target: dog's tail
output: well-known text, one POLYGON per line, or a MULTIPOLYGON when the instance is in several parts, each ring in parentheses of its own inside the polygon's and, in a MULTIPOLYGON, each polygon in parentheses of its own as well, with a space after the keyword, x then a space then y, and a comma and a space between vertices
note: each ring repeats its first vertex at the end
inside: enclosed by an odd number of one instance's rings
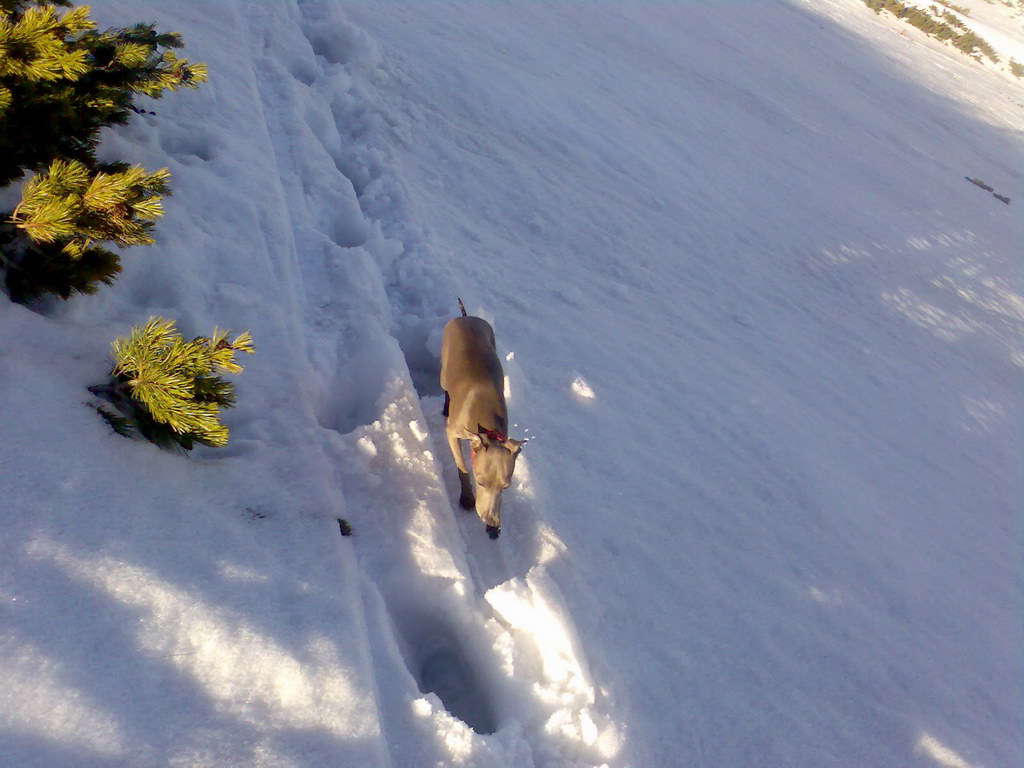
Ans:
POLYGON ((458 298, 458 302, 461 313, 463 317, 467 317, 467 312, 461 298, 458 298))

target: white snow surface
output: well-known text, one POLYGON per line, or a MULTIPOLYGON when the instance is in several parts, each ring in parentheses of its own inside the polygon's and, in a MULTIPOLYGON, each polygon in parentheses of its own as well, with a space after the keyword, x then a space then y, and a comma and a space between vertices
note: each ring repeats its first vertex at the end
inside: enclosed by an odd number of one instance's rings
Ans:
POLYGON ((209 84, 147 104, 153 112, 105 134, 104 154, 173 172, 173 189, 153 247, 127 250, 120 279, 94 296, 32 310, 0 299, 0 761, 2 768, 206 766, 563 768, 1021 766, 1021 419, 1024 102, 1018 82, 922 37, 902 36, 857 0, 494 2, 112 0, 93 4, 103 25, 151 21, 184 34, 186 56, 209 64, 209 84), (87 404, 108 370, 108 343, 154 313, 175 319, 185 335, 250 328, 259 348, 239 377, 229 447, 178 454, 115 435, 87 404), (513 437, 530 437, 505 500, 500 540, 459 507, 437 380, 440 331, 460 297, 494 326, 506 372, 513 437), (1007 206, 964 177, 979 178, 1012 201, 1007 206))

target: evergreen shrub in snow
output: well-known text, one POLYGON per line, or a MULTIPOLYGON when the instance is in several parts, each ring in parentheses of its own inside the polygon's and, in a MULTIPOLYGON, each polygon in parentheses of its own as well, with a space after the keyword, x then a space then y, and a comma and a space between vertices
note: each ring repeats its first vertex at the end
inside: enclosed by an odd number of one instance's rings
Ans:
POLYGON ((0 234, 0 245, 10 266, 6 274, 8 291, 15 300, 24 301, 44 293, 51 293, 66 299, 73 293, 93 293, 100 283, 110 284, 120 269, 118 256, 97 244, 111 241, 123 247, 153 243, 150 232, 156 219, 162 215, 161 197, 168 194, 169 172, 165 168, 149 174, 141 166, 101 165, 95 172, 79 161, 53 160, 47 171, 33 177, 24 185, 21 202, 8 217, 6 231, 0 234))
MULTIPOLYGON (((969 30, 965 24, 952 14, 934 9, 936 15, 901 0, 862 0, 877 14, 886 11, 923 31, 930 36, 941 41, 947 41, 964 53, 979 60, 982 54, 987 57, 994 63, 998 63, 999 59, 994 49, 988 42, 969 30)), ((962 10, 947 3, 947 7, 962 10)))
POLYGON ((69 0, 0 0, 0 186, 16 181, 25 169, 38 171, 57 157, 78 160, 92 166, 100 128, 129 122, 137 95, 159 98, 164 91, 196 86, 207 78, 206 66, 178 58, 171 49, 181 47, 181 35, 158 33, 150 23, 97 32, 86 5, 60 13, 54 6, 70 6, 69 0))
POLYGON ((144 326, 133 328, 130 335, 113 340, 111 347, 114 363, 108 383, 89 389, 116 407, 115 413, 102 406, 96 408, 117 432, 126 436, 136 432, 164 448, 178 444, 189 451, 196 443, 217 447, 228 444, 228 428, 218 420, 220 409, 234 406, 234 385, 221 377, 220 373, 239 373, 243 368, 235 362, 236 352, 254 353, 251 335, 247 331, 229 342, 227 332, 215 328, 211 336, 184 340, 175 328, 173 321, 152 316, 144 326))
POLYGON ((97 32, 87 6, 58 10, 70 6, 69 0, 0 0, 0 188, 14 183, 28 173, 42 173, 25 184, 16 213, 0 214, 0 261, 12 298, 23 301, 47 292, 66 298, 76 292, 91 293, 102 283, 110 283, 119 269, 117 255, 92 244, 106 239, 123 246, 152 242, 145 233, 160 213, 159 196, 167 194, 167 170, 146 174, 141 168, 97 163, 95 151, 101 128, 129 121, 139 95, 159 98, 165 91, 196 86, 207 79, 205 65, 190 63, 170 50, 182 46, 180 35, 158 33, 150 23, 97 32))

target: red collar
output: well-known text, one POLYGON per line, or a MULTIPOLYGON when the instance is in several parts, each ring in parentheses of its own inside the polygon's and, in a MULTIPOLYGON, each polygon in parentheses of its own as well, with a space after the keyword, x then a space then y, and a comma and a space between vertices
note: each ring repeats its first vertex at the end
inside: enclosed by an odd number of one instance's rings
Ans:
POLYGON ((507 441, 507 437, 503 434, 497 430, 493 430, 483 429, 481 433, 490 439, 496 441, 500 443, 504 443, 507 441))
MULTIPOLYGON (((490 439, 502 444, 506 443, 508 437, 496 430, 490 430, 481 428, 480 434, 490 439)), ((477 452, 471 449, 470 452, 470 462, 472 466, 477 452)))

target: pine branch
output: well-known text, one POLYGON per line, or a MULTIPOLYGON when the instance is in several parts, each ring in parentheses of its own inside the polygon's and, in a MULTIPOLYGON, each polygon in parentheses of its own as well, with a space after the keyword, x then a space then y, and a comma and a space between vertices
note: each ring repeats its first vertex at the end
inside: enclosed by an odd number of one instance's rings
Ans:
POLYGON ((115 339, 111 346, 114 363, 111 373, 111 389, 123 392, 139 425, 139 432, 158 441, 168 438, 189 450, 193 443, 221 446, 227 443, 229 429, 218 420, 220 409, 234 406, 234 386, 214 373, 216 369, 224 367, 217 360, 238 351, 252 351, 252 344, 248 332, 242 334, 235 340, 240 344, 236 350, 226 341, 227 333, 216 328, 212 337, 197 337, 189 341, 182 340, 171 320, 153 316, 144 326, 133 328, 129 336, 115 339))
POLYGON ((117 172, 91 172, 84 164, 77 161, 55 160, 46 173, 35 176, 26 183, 21 201, 9 220, 32 240, 39 243, 59 243, 64 253, 71 258, 78 258, 95 243, 111 241, 122 247, 150 244, 153 240, 150 234, 155 221, 162 215, 162 195, 168 188, 169 172, 165 168, 149 174, 140 166, 133 166, 117 172))

